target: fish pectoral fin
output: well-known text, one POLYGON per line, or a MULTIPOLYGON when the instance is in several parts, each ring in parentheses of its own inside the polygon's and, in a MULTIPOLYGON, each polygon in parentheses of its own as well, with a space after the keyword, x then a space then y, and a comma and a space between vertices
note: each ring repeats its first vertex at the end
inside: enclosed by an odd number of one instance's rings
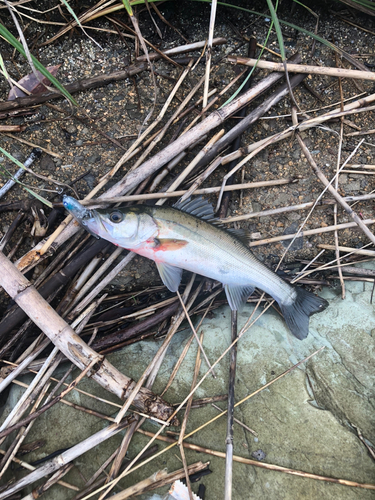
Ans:
POLYGON ((229 285, 225 284, 224 287, 229 305, 232 310, 237 310, 241 309, 246 302, 248 298, 254 291, 255 287, 251 286, 241 286, 229 285))
POLYGON ((159 263, 155 262, 157 267, 161 278, 164 284, 171 292, 175 292, 178 290, 181 279, 182 273, 182 269, 177 267, 172 266, 164 263, 159 263))
POLYGON ((188 244, 188 241, 184 240, 174 239, 158 238, 154 238, 155 244, 155 249, 159 251, 173 251, 178 250, 182 248, 188 244))

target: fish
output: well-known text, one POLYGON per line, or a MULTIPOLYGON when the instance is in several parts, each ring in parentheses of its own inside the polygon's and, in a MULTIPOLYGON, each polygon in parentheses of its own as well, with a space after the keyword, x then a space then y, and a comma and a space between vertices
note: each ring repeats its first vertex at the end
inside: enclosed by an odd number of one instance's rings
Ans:
POLYGON ((179 289, 183 269, 222 282, 229 305, 232 310, 240 310, 256 287, 267 293, 277 301, 290 332, 298 339, 303 340, 308 336, 310 315, 323 311, 329 305, 326 300, 302 288, 288 283, 261 262, 251 251, 249 247, 250 236, 247 231, 224 228, 214 216, 213 208, 202 196, 175 203, 173 206, 158 206, 138 205, 121 208, 90 209, 79 203, 75 198, 64 195, 63 205, 74 218, 94 236, 103 238, 117 245, 154 261, 164 284, 172 293, 179 289))

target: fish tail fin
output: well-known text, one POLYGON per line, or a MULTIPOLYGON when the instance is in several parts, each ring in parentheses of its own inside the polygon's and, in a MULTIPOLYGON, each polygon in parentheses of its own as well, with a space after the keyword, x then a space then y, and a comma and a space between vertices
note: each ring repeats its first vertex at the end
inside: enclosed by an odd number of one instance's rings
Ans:
POLYGON ((323 311, 328 305, 328 302, 324 299, 315 295, 312 293, 307 291, 300 287, 296 287, 295 290, 297 295, 293 303, 288 305, 279 303, 280 307, 286 323, 292 334, 297 338, 301 340, 305 339, 308 335, 309 323, 309 317, 313 314, 323 311))

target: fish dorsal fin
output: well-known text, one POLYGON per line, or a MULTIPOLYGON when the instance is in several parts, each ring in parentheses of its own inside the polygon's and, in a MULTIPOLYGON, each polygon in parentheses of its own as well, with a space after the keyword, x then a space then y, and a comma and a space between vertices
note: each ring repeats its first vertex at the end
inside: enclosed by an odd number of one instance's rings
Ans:
POLYGON ((171 292, 175 292, 178 290, 181 279, 182 273, 182 268, 175 267, 165 263, 157 263, 156 261, 156 265, 159 272, 161 278, 164 284, 171 292))
POLYGON ((246 246, 248 246, 251 241, 251 233, 247 230, 242 229, 226 228, 226 230, 236 237, 246 246))
POLYGON ((182 202, 176 202, 172 207, 181 211, 185 212, 200 218, 204 220, 208 220, 211 222, 215 217, 212 205, 203 197, 199 196, 195 198, 189 198, 182 202))
POLYGON ((255 288, 252 286, 241 286, 229 285, 225 284, 224 287, 229 305, 232 310, 240 310, 246 302, 249 296, 253 293, 255 288))

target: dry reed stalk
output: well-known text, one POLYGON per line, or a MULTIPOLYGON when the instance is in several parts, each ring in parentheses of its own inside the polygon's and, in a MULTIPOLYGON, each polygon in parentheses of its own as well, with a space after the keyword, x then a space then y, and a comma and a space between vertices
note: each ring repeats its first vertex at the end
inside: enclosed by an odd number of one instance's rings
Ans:
MULTIPOLYGON (((210 75, 211 62, 212 54, 212 46, 216 15, 217 5, 217 0, 212 0, 211 5, 210 19, 209 28, 208 40, 206 48, 206 57, 205 78, 203 100, 202 106, 204 109, 207 105, 209 87, 210 75)), ((189 489, 190 498, 192 496, 189 489)))
POLYGON ((133 252, 130 252, 103 278, 101 282, 96 285, 87 296, 78 303, 69 314, 69 318, 71 318, 78 314, 102 291, 114 278, 119 272, 131 262, 135 255, 133 252))
MULTIPOLYGON (((339 484, 346 486, 366 489, 375 490, 375 484, 361 483, 343 479, 338 479, 319 475, 279 466, 245 458, 234 455, 232 459, 236 462, 254 466, 265 469, 289 474, 307 478, 339 484)), ((225 459, 225 453, 189 443, 183 442, 184 447, 201 453, 205 453, 225 459)), ((177 445, 177 441, 172 438, 159 435, 156 439, 173 444, 167 448, 177 445)), ((148 431, 140 430, 138 432, 151 437, 156 435, 148 431)))
POLYGON ((180 302, 185 314, 185 316, 188 322, 196 340, 199 348, 202 353, 205 360, 214 378, 216 378, 216 376, 214 370, 213 370, 211 365, 205 352, 202 344, 198 337, 197 333, 191 320, 187 310, 183 301, 178 291, 176 292, 179 298, 180 302))
MULTIPOLYGON (((182 457, 185 474, 186 483, 188 488, 189 496, 190 500, 194 500, 190 482, 189 477, 187 464, 183 446, 183 441, 189 415, 193 399, 193 394, 187 401, 184 417, 182 422, 179 436, 178 441, 181 457, 182 457)), ((193 374, 193 378, 191 386, 191 390, 195 387, 197 380, 201 364, 201 350, 197 349, 196 359, 195 366, 193 374)), ((200 343, 202 344, 204 335, 202 331, 200 338, 200 343)), ((187 311, 185 313, 188 318, 187 311)))
POLYGON ((0 386, 0 393, 22 372, 26 369, 33 360, 47 347, 50 342, 50 339, 46 339, 31 353, 9 374, 1 381, 0 386))
MULTIPOLYGON (((343 139, 344 121, 343 123, 343 116, 341 119, 339 140, 337 161, 336 166, 336 175, 335 179, 334 188, 337 193, 339 186, 339 177, 341 156, 343 139)), ((338 262, 338 273, 340 278, 341 290, 341 294, 343 301, 345 298, 345 284, 343 278, 340 260, 339 241, 338 232, 336 229, 334 232, 335 250, 336 258, 338 262)), ((338 221, 337 214, 338 216, 338 205, 336 202, 333 207, 334 221, 334 225, 337 225, 338 221)), ((339 78, 339 82, 340 96, 343 102, 343 95, 341 82, 341 78, 339 78)), ((336 64, 338 61, 338 57, 336 53, 336 64)), ((342 102, 341 108, 343 108, 343 104, 342 102)))
MULTIPOLYGON (((164 54, 171 57, 180 54, 190 52, 204 48, 206 44, 206 40, 197 42, 184 45, 169 49, 163 51, 163 55, 164 54)), ((227 40, 225 38, 220 37, 212 39, 212 44, 213 46, 226 44, 227 40)), ((155 60, 161 57, 156 53, 149 53, 150 60, 155 60)), ((138 57, 137 56, 136 61, 145 61, 146 59, 144 55, 142 55, 138 57)))
MULTIPOLYGON (((263 386, 244 398, 235 405, 235 408, 265 389, 289 373, 324 349, 324 346, 308 356, 263 386)), ((169 446, 156 454, 151 458, 144 461, 135 467, 134 467, 129 471, 132 472, 157 457, 161 455, 178 444, 178 440, 173 440, 173 443, 169 446)), ((251 327, 258 318, 257 318, 249 325, 245 325, 241 330, 235 342, 233 342, 215 362, 214 366, 229 352, 231 348, 239 339, 247 329, 251 327)), ((223 412, 186 435, 185 435, 184 440, 188 438, 208 425, 215 421, 227 412, 223 412)), ((137 431, 151 437, 150 445, 155 439, 159 438, 165 441, 165 436, 160 436, 162 428, 155 434, 149 433, 140 429, 137 431)), ((206 373, 191 393, 193 393, 198 388, 210 372, 206 372, 206 373)), ((176 410, 176 412, 183 406, 190 396, 192 394, 189 394, 176 410)), ((271 306, 269 304, 262 312, 259 317, 271 306)), ((129 468, 132 464, 124 471, 123 476, 125 476, 129 468)), ((189 447, 188 443, 184 442, 184 446, 189 447)))
MULTIPOLYGON (((120 422, 122 418, 125 414, 133 400, 141 389, 143 384, 148 376, 151 376, 152 373, 155 378, 158 370, 160 366, 161 361, 164 357, 165 353, 174 334, 177 330, 177 328, 172 328, 176 325, 173 325, 168 332, 167 336, 165 338, 163 343, 157 352, 153 359, 149 364, 137 382, 132 389, 132 391, 116 417, 116 422, 120 422)), ((193 274, 190 281, 190 285, 191 287, 196 275, 193 274)))
MULTIPOLYGON (((77 336, 72 328, 54 311, 29 282, 4 255, 0 253, 0 264, 3 271, 0 277, 0 283, 17 304, 25 311, 34 322, 52 341, 58 347, 62 353, 82 370, 94 360, 96 360, 95 368, 88 374, 102 386, 122 399, 126 399, 134 386, 134 382, 116 369, 104 358, 91 349, 77 336)), ((141 389, 133 404, 140 410, 165 420, 172 410, 163 400, 149 391, 141 389)))
MULTIPOLYGON (((8 468, 11 464, 20 447, 30 431, 34 423, 34 420, 28 424, 28 427, 22 426, 12 444, 9 446, 7 451, 3 458, 0 462, 0 478, 2 477, 8 468)), ((37 410, 49 388, 50 382, 44 385, 43 389, 38 396, 30 411, 32 413, 37 410)))
POLYGON ((311 155, 299 133, 297 133, 297 139, 306 158, 310 164, 319 180, 320 180, 327 189, 330 192, 345 211, 355 222, 365 235, 375 244, 375 237, 373 233, 367 227, 362 220, 344 200, 342 196, 333 188, 328 180, 325 176, 321 171, 311 155))
MULTIPOLYGON (((298 124, 297 128, 299 131, 303 131, 321 124, 333 118, 339 118, 346 115, 368 111, 373 109, 373 107, 364 107, 375 100, 375 94, 371 94, 348 104, 344 107, 344 111, 341 111, 341 108, 333 110, 318 117, 306 120, 298 124)), ((295 132, 296 127, 292 126, 280 133, 278 133, 263 139, 246 147, 243 147, 237 151, 229 154, 224 157, 222 163, 223 165, 254 151, 259 150, 267 145, 275 143, 292 136, 295 132)))
POLYGON ((168 474, 166 470, 162 470, 156 472, 149 477, 114 495, 110 498, 117 500, 124 500, 126 499, 142 493, 151 486, 160 481, 166 478, 168 474))
POLYGON ((70 471, 75 464, 67 464, 52 475, 44 484, 40 485, 33 490, 33 492, 23 497, 22 500, 36 500, 51 487, 55 484, 60 482, 60 479, 70 471))
MULTIPOLYGON (((333 205, 337 202, 333 199, 324 199, 316 203, 316 201, 295 205, 273 209, 236 216, 228 217, 220 219, 222 223, 227 223, 250 219, 253 218, 279 214, 292 211, 303 210, 313 207, 315 205, 319 207, 326 205, 333 205)), ((344 201, 348 202, 355 201, 363 201, 375 199, 375 194, 369 194, 367 195, 349 196, 343 197, 344 201)))
POLYGON ((4 421, 0 428, 0 445, 4 440, 2 434, 4 430, 8 430, 20 419, 27 409, 37 391, 37 387, 39 383, 43 378, 45 374, 49 372, 50 365, 53 364, 54 359, 58 352, 58 348, 56 346, 45 361, 42 367, 34 378, 30 384, 28 388, 22 395, 7 417, 4 421))
MULTIPOLYGON (((239 420, 235 418, 233 418, 233 421, 252 434, 256 437, 258 437, 258 434, 252 429, 247 426, 242 422, 239 420)), ((221 413, 224 413, 224 411, 214 403, 211 403, 212 408, 213 407, 221 413)))
MULTIPOLYGON (((26 140, 8 133, 4 133, 2 134, 6 136, 21 143, 25 144, 31 147, 39 149, 43 151, 49 155, 60 159, 63 160, 63 156, 50 150, 26 140)), ((58 95, 61 96, 60 92, 58 95)), ((10 101, 11 102, 16 102, 14 101, 10 101)), ((9 101, 6 101, 8 103, 9 101)), ((0 107, 1 109, 1 104, 0 107)))
MULTIPOLYGON (((298 233, 287 235, 283 235, 251 242, 248 246, 253 247, 276 242, 284 241, 298 237, 308 236, 327 232, 331 232, 335 230, 340 230, 354 227, 358 224, 355 222, 350 222, 331 226, 323 227, 310 230, 302 231, 298 233)), ((366 225, 370 225, 375 223, 375 219, 368 219, 361 222, 366 225)))
MULTIPOLYGON (((161 398, 171 385, 182 363, 186 356, 192 342, 194 338, 194 333, 188 341, 185 346, 177 362, 163 391, 161 394, 161 398)), ((198 331, 203 321, 210 309, 215 298, 212 298, 211 302, 204 312, 200 321, 196 329, 198 331)), ((221 289, 215 293, 215 297, 219 293, 221 293, 221 289)), ((204 303, 200 303, 197 307, 201 307, 204 303)), ((211 300, 211 294, 209 298, 211 300)), ((202 301, 205 303, 207 301, 202 301)), ((196 309, 195 307, 193 311, 196 309)))
POLYGON ((195 193, 200 185, 216 170, 216 168, 220 166, 222 159, 222 157, 218 157, 217 159, 213 161, 211 165, 200 175, 198 177, 191 186, 181 198, 180 202, 184 201, 195 193))
MULTIPOLYGON (((22 422, 15 423, 13 418, 7 424, 2 426, 0 430, 0 438, 4 437, 8 435, 15 430, 32 421, 49 408, 54 404, 60 400, 74 388, 79 382, 95 364, 95 360, 93 360, 79 375, 61 394, 52 400, 49 401, 49 403, 45 404, 38 410, 29 414, 22 422)), ((33 384, 30 384, 24 394, 29 393, 33 389, 33 384)))
MULTIPOLYGON (((196 291, 191 292, 195 279, 196 275, 192 273, 191 277, 186 287, 182 296, 182 300, 186 306, 186 310, 189 311, 200 292, 203 286, 203 281, 200 282, 195 290, 196 291)), ((168 331, 166 337, 170 336, 170 339, 177 332, 182 322, 185 318, 185 312, 182 310, 177 312, 176 316, 173 317, 168 331)), ((150 374, 148 379, 147 384, 153 384, 159 369, 166 354, 168 346, 170 341, 168 341, 164 350, 160 355, 158 360, 150 374)))
MULTIPOLYGON (((171 473, 164 473, 167 474, 156 481, 151 480, 154 476, 154 475, 147 479, 138 483, 123 491, 111 497, 111 499, 116 500, 124 500, 131 497, 142 493, 148 491, 165 486, 165 485, 173 483, 177 480, 184 478, 184 469, 180 469, 171 473)), ((209 465, 210 462, 203 463, 201 462, 197 462, 188 466, 188 471, 189 475, 193 475, 202 470, 206 469, 209 465)), ((161 471, 155 474, 161 475, 161 471)))
POLYGON ((355 174, 366 175, 375 175, 375 172, 370 171, 352 170, 343 170, 340 172, 345 173, 355 174))
MULTIPOLYGON (((37 468, 33 466, 28 463, 21 460, 14 456, 13 461, 14 463, 22 467, 27 470, 33 471, 37 468)), ((61 486, 65 487, 70 490, 78 492, 79 488, 64 481, 59 480, 58 482, 61 486)), ((0 454, 5 455, 5 451, 1 449, 0 450, 0 454)))
POLYGON ((0 500, 1 500, 17 492, 38 480, 58 470, 62 467, 96 446, 115 435, 126 427, 131 423, 131 419, 128 418, 119 424, 112 424, 67 450, 18 481, 10 486, 7 490, 0 492, 0 500))
MULTIPOLYGON (((329 67, 301 65, 286 63, 286 71, 293 73, 298 73, 322 75, 345 78, 350 78, 362 80, 371 80, 375 81, 375 74, 369 71, 349 70, 349 69, 329 67)), ((276 63, 268 61, 232 56, 228 56, 228 61, 235 64, 240 64, 248 66, 256 66, 260 69, 266 69, 279 72, 285 71, 284 65, 281 63, 276 63)))
MULTIPOLYGON (((168 193, 175 191, 177 187, 179 187, 182 183, 193 170, 199 162, 210 150, 215 143, 222 137, 224 133, 224 129, 222 129, 212 137, 203 148, 187 166, 183 171, 171 185, 167 190, 168 193)), ((164 203, 165 199, 160 199, 155 205, 161 205, 164 203)))
MULTIPOLYGON (((373 257, 375 257, 375 250, 368 250, 352 248, 351 247, 339 246, 339 250, 342 252, 349 252, 353 254, 363 255, 373 257)), ((318 248, 322 248, 328 250, 333 250, 336 248, 332 245, 324 244, 318 244, 317 246, 318 248)))
MULTIPOLYGON (((180 191, 150 193, 124 196, 107 199, 101 199, 97 198, 92 200, 81 200, 80 203, 86 206, 101 206, 111 203, 119 203, 143 201, 158 199, 166 199, 184 196, 189 191, 185 190, 178 190, 180 191)), ((230 191, 250 189, 256 189, 262 187, 269 187, 299 182, 297 178, 285 178, 283 179, 277 179, 266 181, 262 181, 246 183, 236 184, 225 186, 224 191, 230 191)), ((221 188, 219 185, 215 187, 211 187, 198 189, 194 192, 194 195, 211 194, 220 192, 221 188)))
MULTIPOLYGON (((112 169, 110 177, 112 177, 123 164, 124 161, 120 162, 124 158, 128 158, 130 153, 140 144, 142 144, 147 136, 151 133, 153 129, 159 125, 168 109, 178 90, 191 69, 192 62, 192 60, 181 74, 179 78, 163 106, 157 117, 153 122, 137 139, 119 161, 114 169, 112 169)), ((135 170, 143 161, 147 157, 149 153, 161 139, 165 134, 167 129, 174 119, 170 118, 165 126, 158 133, 156 137, 128 172, 135 170)), ((198 89, 200 85, 197 85, 193 90, 195 91, 189 93, 189 99, 184 99, 183 103, 179 105, 178 109, 179 113, 187 104, 190 99, 198 89)), ((103 179, 108 177, 108 173, 103 179)))
POLYGON ((237 343, 235 343, 238 335, 237 328, 237 310, 231 310, 231 341, 233 345, 229 354, 230 356, 229 382, 228 389, 227 423, 226 447, 225 460, 225 491, 224 496, 225 500, 231 500, 232 496, 233 457, 233 439, 234 409, 234 395, 235 381, 237 357, 237 343))
POLYGON ((349 162, 346 166, 349 168, 354 168, 356 169, 361 168, 370 169, 374 170, 375 169, 375 165, 369 164, 349 164, 349 162))

